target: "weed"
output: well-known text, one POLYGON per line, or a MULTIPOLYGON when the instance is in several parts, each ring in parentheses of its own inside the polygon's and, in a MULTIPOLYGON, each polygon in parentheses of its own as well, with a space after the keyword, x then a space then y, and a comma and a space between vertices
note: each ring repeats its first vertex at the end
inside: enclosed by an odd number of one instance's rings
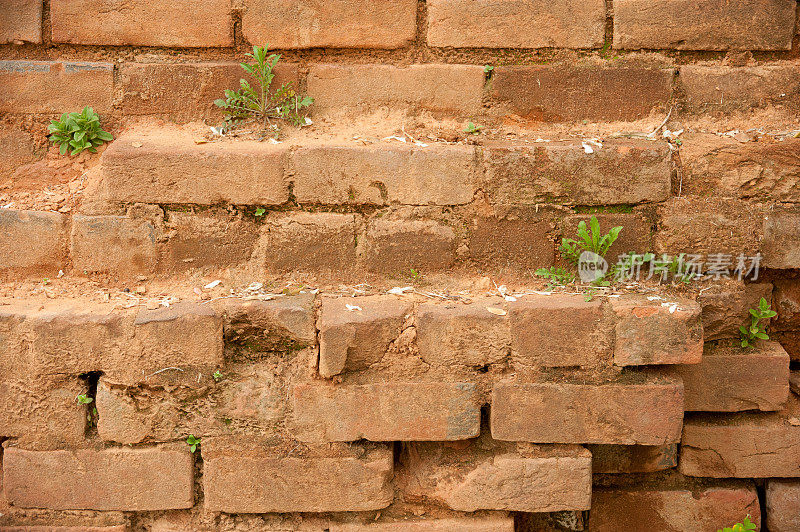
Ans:
POLYGON ((535 271, 535 275, 549 280, 548 289, 556 286, 565 286, 575 281, 575 274, 562 267, 553 266, 549 268, 540 268, 535 271))
POLYGON ((570 262, 577 265, 581 254, 585 251, 591 252, 601 257, 605 257, 608 250, 618 237, 622 229, 622 226, 612 227, 608 234, 602 235, 600 229, 599 222, 596 216, 592 216, 590 220, 588 229, 585 221, 579 222, 577 233, 580 240, 563 238, 559 250, 564 258, 570 262))
POLYGON ((767 320, 777 315, 777 312, 770 309, 771 305, 762 297, 759 302, 758 309, 749 309, 751 323, 748 329, 743 326, 740 326, 741 347, 745 348, 752 347, 753 343, 756 339, 768 340, 769 336, 766 333, 766 326, 762 326, 759 322, 765 319, 767 320))
POLYGON ((720 529, 716 532, 751 532, 756 530, 757 528, 756 524, 751 521, 748 514, 744 519, 744 523, 737 523, 729 527, 725 527, 724 529, 720 529))
POLYGON ((215 382, 219 382, 224 378, 224 374, 219 370, 216 370, 212 375, 212 377, 215 382))
POLYGON ((483 129, 483 126, 478 125, 470 121, 467 125, 464 130, 464 132, 468 134, 479 135, 483 129))
POLYGON ((64 113, 59 120, 52 120, 47 130, 51 133, 49 140, 60 147, 60 154, 64 155, 71 149, 70 155, 76 155, 87 149, 90 153, 96 153, 96 147, 101 145, 105 142, 113 140, 113 136, 102 129, 99 116, 94 112, 92 108, 87 106, 80 112, 64 113))
POLYGON ((87 405, 93 402, 93 398, 90 397, 85 394, 81 394, 76 397, 77 403, 77 404, 82 405, 87 405))
POLYGON ((201 442, 201 438, 197 438, 193 435, 189 435, 186 440, 186 443, 190 446, 190 450, 193 454, 194 453, 201 442))
POLYGON ((419 283, 422 279, 423 277, 419 270, 417 270, 413 268, 412 267, 409 271, 408 277, 412 284, 414 284, 419 283))
POLYGON ((263 207, 258 207, 257 209, 256 207, 254 214, 256 217, 260 217, 264 215, 266 211, 263 207))
POLYGON ((484 68, 484 73, 487 74, 491 73, 495 68, 494 66, 489 65, 485 65, 484 68))
POLYGON ((280 54, 267 55, 268 46, 262 47, 254 46, 252 54, 245 54, 255 61, 251 63, 241 63, 241 67, 256 80, 257 85, 254 89, 247 80, 241 78, 239 91, 225 90, 225 99, 218 99, 214 103, 226 113, 226 121, 233 123, 246 119, 260 120, 264 129, 270 127, 277 132, 279 127, 271 125, 270 118, 288 121, 297 126, 302 125, 306 119, 304 111, 313 103, 313 98, 298 93, 290 83, 285 83, 271 93, 271 85, 275 76, 274 70, 281 58, 280 54))

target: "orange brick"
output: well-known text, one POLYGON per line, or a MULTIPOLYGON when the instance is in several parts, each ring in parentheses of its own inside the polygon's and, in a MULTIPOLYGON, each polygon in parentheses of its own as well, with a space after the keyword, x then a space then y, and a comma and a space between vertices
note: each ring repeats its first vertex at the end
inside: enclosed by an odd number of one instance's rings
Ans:
POLYGON ((735 67, 716 65, 685 65, 680 68, 680 79, 685 90, 688 103, 698 111, 720 109, 725 110, 744 109, 771 104, 779 105, 784 104, 790 105, 800 97, 800 67, 795 63, 780 63, 758 66, 735 67))
MULTIPOLYGON (((718 340, 724 338, 739 338, 739 327, 749 325, 750 321, 749 309, 757 307, 761 297, 768 301, 772 301, 772 284, 766 283, 741 283, 730 288, 722 289, 712 288, 701 293, 698 300, 702 306, 701 320, 703 327, 704 341, 718 340)), ((779 312, 780 302, 773 308, 779 312)))
POLYGON ((0 44, 26 42, 41 44, 41 31, 43 2, 39 0, 4 0, 0 14, 0 44))
POLYGON ((224 47, 233 45, 233 24, 229 2, 225 0, 200 0, 192 3, 191 9, 184 9, 167 0, 132 0, 121 6, 114 0, 57 0, 51 6, 52 38, 54 42, 77 44, 180 47, 224 47))
POLYGON ((766 494, 766 524, 770 532, 793 532, 800 529, 800 481, 772 479, 767 481, 766 494))
POLYGON ((457 530, 461 532, 514 532, 514 518, 509 516, 470 516, 466 517, 414 519, 390 522, 382 522, 363 524, 350 523, 346 524, 331 523, 329 532, 449 532, 457 530))
POLYGON ((154 272, 158 258, 156 246, 158 231, 151 221, 130 218, 123 216, 93 216, 75 215, 73 218, 71 240, 71 254, 74 268, 80 272, 108 272, 123 275, 129 275, 154 272))
POLYGON ((592 469, 594 474, 614 474, 637 473, 647 473, 666 470, 676 467, 678 462, 678 444, 669 444, 656 446, 640 445, 587 445, 592 457, 592 469))
MULTIPOLYGON (((800 281, 793 279, 776 279, 773 283, 774 287, 773 291, 774 301, 772 309, 778 313, 776 317, 762 323, 768 324, 771 322, 773 330, 787 330, 791 331, 800 329, 800 281)), ((759 302, 757 300, 755 304, 747 308, 755 308, 759 302)), ((766 297, 767 301, 773 301, 768 295, 766 297)))
POLYGON ((506 209, 497 209, 502 212, 491 216, 478 215, 470 221, 469 232, 469 258, 483 271, 505 273, 505 269, 526 271, 553 265, 555 247, 554 242, 555 222, 553 216, 534 206, 523 206, 506 209))
POLYGON ((66 237, 65 217, 59 213, 0 209, 0 254, 5 257, 0 270, 5 271, 48 274, 53 276, 64 264, 66 237))
POLYGON ((796 230, 800 223, 800 211, 794 210, 771 212, 765 217, 764 226, 764 240, 762 247, 763 259, 761 265, 766 267, 779 269, 800 267, 800 235, 796 230))
POLYGON ((359 239, 359 252, 363 265, 369 270, 393 275, 408 276, 413 268, 416 272, 427 272, 446 269, 454 264, 457 239, 453 228, 433 220, 412 220, 381 218, 375 218, 368 225, 364 236, 359 239))

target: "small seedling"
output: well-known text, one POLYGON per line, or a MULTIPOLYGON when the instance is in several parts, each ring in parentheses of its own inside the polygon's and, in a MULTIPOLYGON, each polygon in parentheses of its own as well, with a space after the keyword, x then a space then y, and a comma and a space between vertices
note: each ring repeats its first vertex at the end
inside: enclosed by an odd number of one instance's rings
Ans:
POLYGON ((186 440, 186 443, 190 446, 190 450, 193 454, 194 453, 201 442, 201 438, 197 438, 193 435, 189 435, 186 440))
POLYGON ((494 66, 489 65, 485 65, 484 68, 484 73, 488 74, 492 72, 495 68, 494 66))
POLYGON ((255 216, 260 217, 264 215, 266 211, 264 208, 260 207, 259 207, 255 209, 255 216))
POLYGON ((65 155, 71 149, 70 155, 76 155, 87 149, 90 153, 96 153, 96 147, 101 145, 105 142, 113 140, 113 136, 102 129, 100 125, 100 118, 91 107, 86 106, 81 112, 64 113, 59 120, 52 120, 47 130, 51 133, 49 140, 60 147, 60 155, 65 155))
POLYGON ((575 274, 562 267, 553 266, 549 268, 540 268, 535 271, 535 274, 540 277, 547 279, 549 281, 548 286, 550 288, 557 286, 564 286, 571 283, 575 280, 575 274))
POLYGON ((759 322, 766 319, 767 320, 777 315, 777 312, 770 309, 771 305, 762 297, 759 302, 758 309, 749 309, 751 323, 748 329, 743 326, 740 326, 741 347, 745 348, 753 346, 753 342, 757 339, 768 340, 769 336, 766 333, 766 326, 762 326, 759 322))
POLYGON ((585 221, 579 222, 577 233, 580 240, 563 238, 559 250, 565 259, 574 264, 578 264, 581 254, 585 251, 589 251, 601 257, 605 256, 611 246, 617 239, 622 229, 622 226, 613 227, 607 234, 603 235, 600 230, 599 222, 596 216, 592 216, 590 220, 588 229, 585 221))
POLYGON ((718 532, 751 532, 757 530, 756 524, 751 521, 749 515, 745 517, 745 518, 743 523, 737 523, 730 527, 726 527, 717 531, 718 532))
POLYGON ((217 370, 213 373, 212 377, 215 382, 219 382, 220 381, 224 378, 224 374, 219 370, 217 370))
POLYGON ((81 394, 77 396, 76 401, 77 399, 77 404, 82 405, 87 405, 93 402, 93 398, 90 397, 85 394, 81 394))
POLYGON ((479 135, 483 129, 483 126, 478 125, 470 121, 467 125, 464 130, 464 132, 468 134, 479 135))

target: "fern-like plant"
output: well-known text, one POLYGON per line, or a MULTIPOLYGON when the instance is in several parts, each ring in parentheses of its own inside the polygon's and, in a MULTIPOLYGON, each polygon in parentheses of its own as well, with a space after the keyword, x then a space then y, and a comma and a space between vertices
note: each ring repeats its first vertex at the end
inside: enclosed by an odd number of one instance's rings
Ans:
POLYGON ((50 135, 49 140, 60 147, 60 154, 65 155, 69 149, 72 155, 76 155, 85 150, 96 154, 96 147, 107 141, 113 140, 113 136, 102 129, 100 125, 100 117, 94 112, 92 108, 87 106, 80 112, 64 113, 59 120, 52 120, 48 128, 50 135))
POLYGON ((313 98, 298 93, 291 83, 285 83, 273 92, 271 86, 275 75, 274 70, 281 58, 280 53, 267 56, 268 46, 263 47, 253 46, 253 53, 245 54, 253 59, 253 63, 241 63, 241 67, 256 80, 255 88, 246 79, 240 79, 240 90, 225 90, 225 99, 219 99, 213 102, 225 112, 227 121, 236 122, 251 118, 261 122, 265 129, 272 125, 270 119, 284 120, 298 126, 304 123, 306 110, 313 102, 313 98))

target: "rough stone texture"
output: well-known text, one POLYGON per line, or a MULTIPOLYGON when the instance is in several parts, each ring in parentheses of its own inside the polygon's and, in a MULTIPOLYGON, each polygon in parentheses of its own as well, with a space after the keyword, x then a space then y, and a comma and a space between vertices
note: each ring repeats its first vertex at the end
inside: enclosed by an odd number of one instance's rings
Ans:
POLYGON ((556 141, 535 146, 504 143, 491 143, 483 150, 486 169, 484 188, 493 204, 525 204, 552 203, 586 205, 608 205, 663 201, 669 197, 672 167, 668 148, 664 144, 639 141, 609 141, 600 149, 591 154, 586 154, 580 143, 556 141))
POLYGON ((391 482, 393 471, 393 457, 391 449, 386 446, 348 449, 337 453, 331 452, 308 456, 282 456, 271 449, 268 441, 261 441, 257 438, 235 441, 224 438, 203 441, 204 465, 203 480, 206 510, 233 513, 304 512, 353 511, 377 510, 387 506, 393 501, 393 488, 391 482))
POLYGON ((792 42, 796 4, 793 0, 761 0, 754 2, 747 0, 733 0, 722 2, 715 0, 616 0, 614 6, 614 48, 623 49, 736 50, 789 50, 792 42))
MULTIPOLYGON (((215 99, 224 98, 225 89, 238 90, 240 78, 248 79, 248 75, 243 71, 239 63, 231 62, 203 62, 201 63, 124 63, 120 66, 119 83, 123 90, 122 110, 125 115, 167 115, 172 119, 188 120, 200 118, 218 118, 222 116, 221 110, 213 103, 215 99)), ((299 79, 297 64, 281 62, 274 70, 275 76, 272 83, 274 89, 286 83, 291 83, 296 87, 299 79)))
POLYGON ((651 223, 640 213, 630 213, 618 213, 578 214, 567 216, 563 219, 561 233, 562 238, 576 238, 579 222, 584 221, 588 225, 591 218, 596 217, 599 223, 601 232, 606 235, 612 227, 620 226, 623 228, 614 244, 608 250, 606 258, 610 264, 615 263, 620 255, 635 252, 640 254, 653 251, 651 223))
POLYGON ((514 532, 514 518, 509 516, 496 516, 486 517, 482 516, 470 517, 464 517, 444 518, 412 519, 394 522, 359 524, 350 523, 346 524, 331 524, 329 531, 334 532, 451 532, 457 530, 461 532, 514 532))
MULTIPOLYGON (((749 309, 757 307, 761 297, 765 298, 768 302, 772 300, 772 284, 766 283, 738 283, 732 285, 728 284, 718 287, 714 287, 701 293, 698 300, 702 307, 701 319, 703 327, 704 340, 709 341, 727 338, 739 338, 739 326, 749 326, 750 322, 749 309)), ((780 303, 772 308, 780 313, 780 303)), ((780 297, 775 300, 780 301, 780 297)))
POLYGON ((405 301, 391 295, 353 298, 323 298, 317 326, 319 331, 319 370, 320 376, 327 378, 346 371, 358 371, 380 362, 392 342, 399 337, 407 316, 411 313, 413 306, 412 301, 405 301))
POLYGON ((34 508, 144 511, 191 508, 193 504, 193 458, 188 449, 152 448, 111 448, 100 450, 85 449, 48 451, 30 451, 8 446, 3 453, 3 481, 6 497, 14 506, 34 508))
POLYGON ((655 377, 631 376, 639 382, 626 383, 622 381, 599 385, 552 382, 528 383, 502 382, 495 385, 492 392, 491 425, 492 436, 497 440, 528 441, 538 443, 577 443, 662 445, 679 441, 683 415, 683 388, 680 381, 655 377))
POLYGON ((355 441, 361 439, 376 441, 436 441, 469 439, 479 434, 480 409, 475 384, 462 383, 390 382, 381 384, 349 385, 302 384, 295 386, 292 393, 297 437, 304 441, 355 441))
POLYGON ((520 207, 507 209, 493 209, 493 215, 479 214, 472 219, 469 229, 469 258, 482 270, 502 272, 506 269, 528 271, 534 271, 539 268, 552 266, 554 262, 554 254, 555 221, 553 215, 546 213, 537 213, 535 207, 520 207))
POLYGON ((460 303, 423 303, 419 305, 416 315, 417 344, 420 358, 427 364, 444 367, 462 365, 479 367, 501 362, 510 355, 511 343, 511 334, 509 317, 496 315, 487 311, 487 307, 503 308, 504 304, 500 298, 477 298, 467 305, 460 303))
POLYGON ((25 42, 36 43, 41 43, 42 8, 43 4, 41 0, 4 0, 0 17, 0 44, 25 42))
POLYGON ((85 525, 71 526, 45 525, 36 525, 0 526, 0 532, 128 532, 128 526, 124 525, 96 526, 89 526, 85 525))
POLYGON ((609 361, 611 354, 611 322, 604 314, 600 300, 586 302, 584 296, 560 295, 526 296, 508 305, 508 318, 510 322, 512 359, 516 365, 527 366, 563 367, 570 366, 596 366, 609 361), (568 322, 570 327, 563 327, 568 322))
POLYGON ((453 228, 432 220, 413 220, 376 218, 370 222, 363 237, 359 239, 358 251, 363 263, 368 270, 407 277, 412 269, 422 273, 450 268, 455 260, 456 236, 453 228))
POLYGON ((726 416, 695 415, 685 419, 680 451, 679 470, 683 475, 721 478, 734 477, 741 478, 800 477, 800 424, 797 419, 800 414, 800 400, 790 395, 787 407, 781 413, 761 414, 733 414, 726 416))
POLYGON ((329 213, 301 213, 275 213, 265 217, 261 234, 254 253, 254 260, 268 271, 294 271, 298 270, 321 271, 346 271, 354 268, 356 259, 356 238, 357 224, 360 219, 358 215, 329 213))
POLYGON ((494 70, 490 89, 492 97, 502 104, 501 109, 531 120, 551 122, 635 120, 649 115, 653 110, 665 108, 671 96, 674 69, 629 66, 613 67, 592 64, 565 65, 513 66, 499 67, 494 70))
POLYGON ((647 473, 666 470, 676 467, 678 462, 678 444, 669 444, 657 446, 633 445, 588 445, 587 447, 592 456, 592 470, 594 474, 614 474, 647 473))
POLYGON ((789 392, 789 356, 779 343, 770 341, 758 341, 753 349, 745 349, 736 345, 724 346, 707 343, 700 364, 680 365, 668 369, 669 373, 681 378, 684 384, 685 411, 731 412, 749 410, 776 411, 784 408, 789 392))
POLYGON ((8 209, 0 209, 0 255, 4 256, 0 271, 17 271, 55 275, 64 264, 66 241, 65 216, 58 213, 30 211, 20 211, 8 209))
POLYGON ((783 212, 777 211, 766 214, 764 225, 764 242, 762 246, 763 259, 761 264, 766 267, 779 269, 786 268, 800 268, 800 234, 797 230, 800 225, 800 211, 791 211, 783 212))
POLYGON ((13 179, 13 174, 16 169, 41 157, 41 150, 37 150, 34 138, 31 133, 20 127, 5 126, 0 132, 0 149, 4 155, 0 162, 0 182, 8 183, 8 179, 13 179))
POLYGON ((376 0, 368 2, 360 2, 353 0, 329 0, 323 3, 312 0, 244 0, 245 9, 242 18, 242 30, 244 38, 251 43, 269 42, 272 48, 281 49, 311 48, 396 48, 404 46, 414 39, 416 32, 417 0, 376 0))
POLYGON ((451 444, 435 443, 410 443, 406 449, 407 457, 403 471, 398 474, 400 488, 406 498, 423 498, 438 502, 455 510, 470 512, 483 509, 540 512, 589 509, 591 497, 591 456, 587 450, 578 446, 546 446, 503 444, 484 439, 482 446, 479 440, 455 447, 451 444))
POLYGON ((682 189, 684 195, 718 196, 778 202, 800 202, 800 139, 787 138, 781 142, 775 142, 767 138, 754 142, 742 143, 732 138, 706 133, 690 133, 682 137, 681 158, 683 173, 682 189))
POLYGON ((428 4, 428 17, 427 40, 432 47, 480 48, 599 48, 603 45, 605 21, 605 3, 601 0, 558 0, 552 3, 541 0, 430 0, 428 4))
POLYGON ((149 273, 154 271, 158 257, 156 246, 158 231, 151 221, 120 216, 93 216, 75 215, 72 220, 71 253, 74 268, 81 272, 103 272, 124 275, 149 273))
POLYGON ((703 352, 703 331, 700 318, 701 306, 697 302, 685 299, 670 298, 651 301, 643 296, 633 295, 610 299, 615 318, 614 364, 620 366, 659 364, 695 364, 700 362, 703 352))
POLYGON ((766 487, 766 524, 769 532, 792 532, 800 530, 800 481, 794 481, 774 479, 768 481, 766 487))
POLYGON ((757 491, 753 485, 686 489, 676 488, 605 489, 601 488, 594 490, 592 498, 592 507, 589 517, 588 530, 600 532, 608 532, 624 530, 635 530, 644 524, 651 529, 667 532, 705 532, 721 529, 742 521, 747 514, 755 524, 760 525, 760 509, 757 491))
MULTIPOLYGON (((791 331, 800 329, 800 280, 794 279, 776 279, 773 283, 774 288, 772 301, 773 301, 772 309, 777 312, 777 316, 772 318, 771 322, 775 330, 786 330, 791 331)), ((766 299, 770 302, 770 297, 766 299)))
POLYGON ((208 205, 220 203, 247 205, 279 205, 289 200, 288 184, 284 180, 285 159, 288 148, 255 141, 238 141, 234 144, 222 143, 196 144, 191 134, 169 129, 159 130, 134 130, 124 134, 109 146, 101 160, 104 198, 112 202, 175 203, 191 203, 208 205))
POLYGON ((61 114, 67 110, 79 110, 88 105, 100 114, 111 111, 113 94, 113 64, 100 62, 71 62, 8 60, 0 60, 0 112, 61 114))
POLYGON ((473 201, 475 166, 474 148, 470 146, 430 146, 426 148, 402 145, 339 146, 324 145, 298 148, 292 155, 294 192, 297 201, 301 203, 386 205, 393 202, 409 205, 457 205, 473 201))
POLYGON ((307 83, 308 94, 314 98, 314 111, 337 110, 349 107, 357 108, 361 111, 380 106, 414 108, 460 114, 480 113, 484 82, 483 68, 478 65, 436 64, 417 64, 401 67, 390 65, 375 65, 315 64, 310 67, 307 83))
POLYGON ((53 42, 77 44, 182 47, 226 47, 234 45, 230 4, 225 0, 201 0, 193 2, 190 9, 183 9, 168 0, 131 0, 121 5, 115 0, 57 0, 52 3, 50 10, 53 42))
POLYGON ((771 104, 780 104, 795 105, 800 95, 800 65, 789 62, 756 66, 734 67, 715 65, 685 65, 680 68, 680 76, 689 105, 698 110, 729 110, 744 109, 771 104))

